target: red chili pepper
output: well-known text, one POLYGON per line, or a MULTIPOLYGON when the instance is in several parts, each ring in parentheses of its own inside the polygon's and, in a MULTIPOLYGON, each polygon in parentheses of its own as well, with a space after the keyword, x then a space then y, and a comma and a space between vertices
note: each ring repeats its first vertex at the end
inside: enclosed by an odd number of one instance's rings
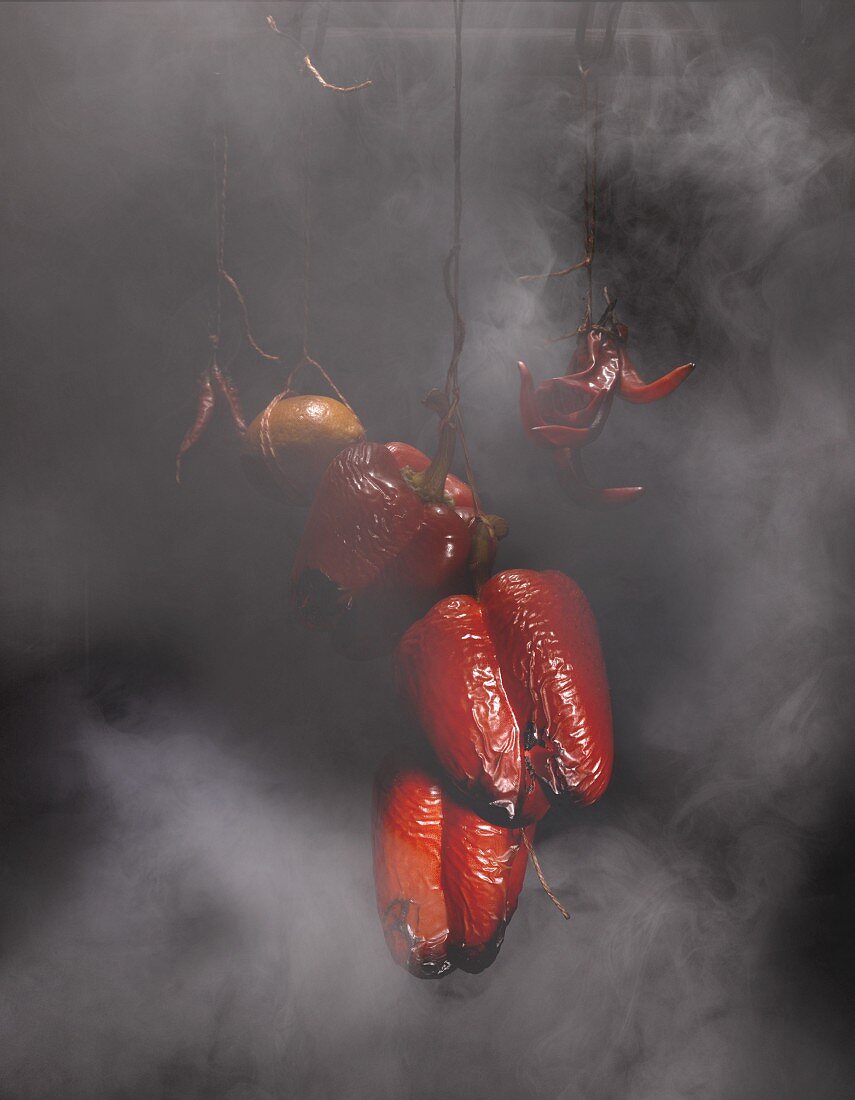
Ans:
POLYGON ((180 483, 182 462, 185 454, 200 440, 212 419, 218 391, 225 401, 233 424, 239 435, 246 433, 246 425, 238 392, 229 375, 219 366, 215 356, 209 366, 202 371, 198 377, 196 418, 182 440, 176 458, 176 481, 180 483))
POLYGON ((292 577, 292 598, 297 611, 308 625, 331 631, 337 647, 353 656, 372 656, 391 649, 402 631, 441 597, 455 591, 472 590, 468 565, 475 522, 471 489, 451 474, 424 492, 424 480, 435 467, 424 454, 405 444, 357 443, 342 450, 328 466, 315 497, 297 554, 292 577))
POLYGON ((195 420, 182 439, 176 458, 176 481, 180 483, 182 461, 185 454, 196 444, 203 434, 213 415, 215 401, 210 369, 206 368, 199 374, 197 386, 197 403, 195 420))
POLYGON ((221 394, 225 400, 234 426, 240 435, 245 433, 247 427, 238 392, 230 376, 215 363, 212 368, 213 378, 221 394))
POLYGON ((577 344, 566 375, 548 380, 536 387, 525 363, 518 363, 521 378, 520 409, 523 425, 530 439, 538 445, 552 450, 560 479, 572 498, 583 504, 623 502, 637 496, 644 491, 639 486, 599 490, 591 486, 584 477, 578 452, 596 439, 603 427, 615 395, 629 402, 640 404, 652 402, 670 394, 694 369, 694 363, 685 363, 654 382, 644 383, 627 352, 628 328, 614 321, 614 303, 610 303, 597 325, 585 324, 577 333, 577 344))
MULTIPOLYGON (((383 762, 375 778, 373 823, 374 869, 378 911, 390 952, 397 963, 420 978, 440 978, 456 967, 477 974, 495 960, 524 883, 527 858, 522 831, 488 823, 446 791, 435 774, 402 757, 392 755, 383 762)), ((533 839, 534 825, 527 829, 529 843, 533 839)))
POLYGON ((491 578, 481 589, 479 600, 459 595, 439 602, 402 637, 396 654, 399 687, 413 708, 443 770, 493 819, 521 825, 541 818, 551 805, 547 792, 592 804, 604 792, 611 774, 613 753, 611 712, 606 677, 595 621, 585 595, 569 577, 554 571, 507 570, 491 578))

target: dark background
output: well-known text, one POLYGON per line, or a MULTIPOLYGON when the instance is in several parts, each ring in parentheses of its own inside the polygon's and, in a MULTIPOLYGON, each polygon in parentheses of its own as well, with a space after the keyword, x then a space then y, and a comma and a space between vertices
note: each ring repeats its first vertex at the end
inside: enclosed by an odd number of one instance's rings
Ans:
MULTIPOLYGON (((540 832, 540 859, 573 919, 563 923, 531 875, 497 963, 486 974, 418 984, 389 961, 374 910, 369 833, 371 772, 387 748, 418 737, 399 717, 387 662, 347 663, 290 618, 288 572, 303 513, 266 503, 244 483, 224 418, 187 460, 182 488, 173 481, 174 452, 193 411, 195 374, 205 362, 213 296, 214 232, 213 138, 225 120, 232 148, 225 262, 246 291, 257 339, 290 362, 300 348, 300 170, 297 54, 264 26, 268 11, 290 26, 296 3, 6 3, 0 9, 2 363, 0 645, 3 658, 0 1023, 0 1094, 5 1097, 568 1097, 848 1097, 853 1091, 853 566, 851 68, 855 8, 830 3, 626 3, 604 97, 599 281, 608 282, 646 378, 693 357, 698 371, 667 402, 616 408, 587 465, 601 484, 646 484, 648 495, 626 510, 586 514, 562 499, 546 462, 524 439, 516 416, 516 358, 544 377, 563 369, 570 346, 543 342, 580 321, 584 278, 519 285, 514 276, 574 261, 580 253, 581 123, 572 45, 576 3, 468 3, 464 47, 463 398, 481 493, 512 525, 498 564, 565 569, 585 587, 600 623, 615 712, 617 767, 611 790, 596 808, 552 814, 540 832)), ((434 427, 419 398, 445 375, 451 335, 439 270, 451 235, 451 6, 423 3, 332 3, 320 69, 333 81, 375 83, 347 98, 310 85, 313 242, 312 349, 343 386, 373 437, 432 445, 434 427)), ((226 350, 251 415, 279 390, 284 372, 241 350, 236 316, 227 311, 226 350)), ((310 44, 320 5, 307 4, 302 33, 310 44)))

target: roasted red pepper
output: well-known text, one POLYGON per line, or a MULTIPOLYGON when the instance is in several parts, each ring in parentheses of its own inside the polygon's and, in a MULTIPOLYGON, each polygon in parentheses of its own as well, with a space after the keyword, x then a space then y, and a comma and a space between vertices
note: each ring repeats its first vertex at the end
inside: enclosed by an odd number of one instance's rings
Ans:
POLYGON ((352 656, 371 656, 391 650, 403 630, 436 601, 451 592, 471 590, 469 559, 476 524, 471 489, 454 476, 442 476, 438 486, 424 488, 424 481, 438 466, 413 447, 399 443, 357 443, 342 450, 327 468, 316 495, 296 557, 292 578, 292 595, 295 608, 307 624, 331 631, 338 649, 352 656))
MULTIPOLYGON (((495 959, 522 889, 528 857, 521 830, 487 823, 445 789, 437 775, 405 758, 392 755, 382 763, 375 780, 373 824, 375 882, 378 910, 388 946, 394 960, 419 978, 440 978, 456 967, 471 972, 481 972, 495 959)), ((535 826, 527 830, 530 844, 535 826)))
POLYGON ((694 363, 686 363, 650 384, 642 380, 627 352, 628 328, 614 320, 614 302, 610 304, 597 324, 585 324, 578 330, 576 347, 566 375, 543 382, 536 389, 532 377, 523 361, 518 364, 521 378, 520 409, 523 425, 529 437, 539 446, 551 449, 560 480, 572 498, 583 504, 617 503, 634 498, 644 491, 640 486, 596 490, 587 482, 578 452, 596 439, 603 427, 615 395, 629 402, 643 405, 669 395, 694 369, 694 363))
POLYGON ((551 796, 569 796, 588 804, 601 796, 610 778, 613 754, 611 712, 605 671, 594 617, 583 593, 569 577, 554 571, 507 570, 491 578, 481 589, 479 600, 459 595, 439 602, 402 637, 396 654, 397 674, 402 692, 413 708, 442 768, 491 819, 520 825, 537 820, 547 812, 551 796))

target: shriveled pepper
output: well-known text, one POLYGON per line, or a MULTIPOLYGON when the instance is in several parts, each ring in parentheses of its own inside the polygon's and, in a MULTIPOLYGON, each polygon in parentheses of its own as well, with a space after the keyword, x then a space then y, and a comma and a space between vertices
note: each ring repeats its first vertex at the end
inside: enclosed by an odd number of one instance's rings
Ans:
POLYGON ((447 471, 454 445, 452 429, 442 428, 439 455, 432 461, 414 447, 400 443, 358 443, 342 450, 328 467, 318 488, 297 553, 292 576, 292 599, 297 612, 308 625, 330 631, 338 649, 352 656, 372 656, 391 650, 402 632, 437 600, 454 591, 471 591, 469 557, 476 525, 471 489, 447 471))
MULTIPOLYGON (((374 868, 378 912, 392 959, 418 978, 440 978, 456 968, 475 973, 483 970, 495 960, 523 886, 527 859, 522 830, 487 823, 444 787, 438 775, 402 755, 391 755, 381 764, 375 779, 373 825, 374 868)), ((533 840, 534 825, 527 828, 529 844, 533 840)))
POLYGON ((247 429, 238 392, 228 373, 219 366, 215 354, 210 364, 200 372, 197 381, 197 398, 196 413, 193 423, 182 438, 176 458, 176 481, 180 483, 183 459, 187 452, 198 443, 204 434, 213 417, 217 394, 224 400, 232 423, 237 433, 242 436, 247 429))
POLYGON ((547 812, 552 797, 568 796, 587 804, 599 798, 609 782, 613 756, 611 711, 606 676, 595 620, 583 592, 570 578, 556 571, 507 570, 489 579, 478 597, 454 596, 438 603, 402 637, 396 656, 398 681, 443 769, 489 819, 517 825, 539 820, 547 812))
POLYGON ((597 324, 584 323, 577 332, 577 344, 566 375, 545 381, 536 387, 525 363, 518 363, 521 378, 520 411, 523 425, 530 439, 537 445, 551 450, 560 481, 572 498, 581 504, 618 503, 638 497, 644 490, 639 486, 596 489, 586 480, 579 452, 597 438, 603 427, 615 395, 631 403, 645 404, 667 396, 694 370, 694 362, 686 363, 649 384, 642 380, 627 351, 628 328, 614 319, 615 302, 611 302, 597 324))

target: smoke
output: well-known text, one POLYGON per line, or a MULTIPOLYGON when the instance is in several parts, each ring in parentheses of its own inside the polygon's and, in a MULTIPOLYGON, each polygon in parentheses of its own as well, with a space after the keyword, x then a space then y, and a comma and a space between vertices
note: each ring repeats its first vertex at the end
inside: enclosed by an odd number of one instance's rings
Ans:
MULTIPOLYGON (((645 378, 691 358, 700 366, 680 391, 658 406, 616 407, 587 464, 599 484, 646 484, 648 495, 626 511, 588 515, 562 500, 541 454, 525 445, 517 422, 515 360, 523 356, 540 378, 563 368, 569 345, 544 342, 579 323, 584 277, 521 285, 514 277, 580 258, 582 135, 572 49, 576 4, 466 2, 464 51, 463 402, 482 493, 512 524, 499 564, 565 569, 587 590, 600 623, 616 715, 617 775, 597 807, 549 815, 537 848, 552 886, 573 914, 565 925, 530 875, 498 961, 485 974, 419 984, 390 963, 374 910, 369 834, 371 771, 390 746, 419 737, 398 714, 387 663, 348 664, 288 618, 286 585, 300 513, 274 509, 244 487, 224 422, 188 460, 183 490, 171 482, 173 452, 192 411, 193 377, 206 356, 213 270, 213 135, 224 112, 232 150, 225 259, 248 296, 256 337, 291 360, 301 344, 299 77, 290 45, 264 28, 268 7, 251 4, 22 4, 3 7, 4 333, 8 426, 0 433, 5 677, 0 1095, 11 1097, 496 1097, 838 1097, 851 1093, 851 812, 853 683, 853 418, 847 295, 853 269, 846 64, 854 20, 843 4, 624 4, 614 68, 603 78, 600 263, 645 378)), ((312 349, 342 385, 374 436, 432 445, 434 426, 418 400, 446 368, 451 325, 439 275, 451 226, 451 12, 441 3, 333 3, 321 69, 334 81, 374 80, 365 94, 311 97, 312 349)), ((233 368, 252 415, 277 391, 283 376, 240 351, 233 368)), ((227 316, 227 357, 240 348, 237 318, 227 316)), ((307 5, 307 41, 319 8, 307 5)), ((273 6, 282 25, 297 9, 273 6)))

